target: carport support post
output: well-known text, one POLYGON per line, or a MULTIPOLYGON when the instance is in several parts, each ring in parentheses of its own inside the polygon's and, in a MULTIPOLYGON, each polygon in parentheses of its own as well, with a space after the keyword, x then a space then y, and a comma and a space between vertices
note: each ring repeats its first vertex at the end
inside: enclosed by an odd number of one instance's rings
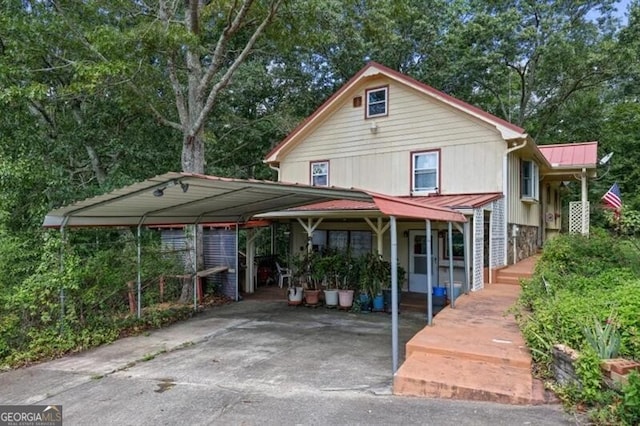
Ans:
POLYGON ((193 293, 194 311, 197 310, 197 294, 198 272, 198 228, 199 228, 197 219, 194 228, 194 258, 193 289, 193 293))
POLYGON ((144 215, 140 220, 137 227, 137 318, 140 319, 141 317, 141 228, 144 220, 146 219, 144 215))
POLYGON ((448 221, 448 245, 449 267, 449 292, 450 304, 451 308, 455 308, 454 278, 453 269, 453 245, 452 222, 448 221))
POLYGON ((431 221, 428 219, 426 219, 426 253, 427 275, 427 324, 432 326, 433 314, 433 303, 432 292, 433 288, 432 277, 432 250, 431 246, 432 242, 431 229, 431 221))
MULTIPOLYGON (((66 245, 66 225, 68 221, 68 215, 63 220, 62 224, 60 228, 61 236, 60 264, 60 268, 61 276, 65 272, 64 262, 64 257, 66 245)), ((60 304, 61 308, 60 327, 60 333, 64 332, 65 318, 65 298, 64 285, 61 285, 60 290, 60 304)))
POLYGON ((390 216, 391 248, 391 287, 392 337, 392 364, 393 373, 394 375, 398 368, 398 299, 398 287, 397 282, 398 278, 397 273, 397 233, 396 220, 395 216, 390 216))

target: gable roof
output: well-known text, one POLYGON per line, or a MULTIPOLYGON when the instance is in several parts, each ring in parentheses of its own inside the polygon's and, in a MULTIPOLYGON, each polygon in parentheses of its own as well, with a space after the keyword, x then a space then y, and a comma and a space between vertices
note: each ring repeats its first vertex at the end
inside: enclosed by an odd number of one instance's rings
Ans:
POLYGON ((574 168, 595 168, 597 164, 597 151, 598 141, 589 142, 566 144, 542 145, 538 146, 539 149, 554 169, 567 167, 574 168))
POLYGON ((506 140, 526 137, 525 130, 521 128, 472 105, 458 99, 412 78, 375 62, 370 62, 355 75, 300 124, 284 139, 266 155, 264 162, 269 163, 278 162, 280 156, 286 149, 295 145, 300 139, 301 134, 321 122, 333 105, 343 100, 351 89, 367 78, 375 76, 384 76, 398 83, 414 89, 421 93, 464 113, 472 116, 496 128, 506 140))

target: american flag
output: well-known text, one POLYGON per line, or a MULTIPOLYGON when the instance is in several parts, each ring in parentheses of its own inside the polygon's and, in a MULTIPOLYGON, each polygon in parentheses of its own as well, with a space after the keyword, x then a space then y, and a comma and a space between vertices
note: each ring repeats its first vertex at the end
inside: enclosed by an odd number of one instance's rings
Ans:
POLYGON ((621 195, 619 187, 617 183, 614 183, 611 188, 606 192, 602 198, 605 207, 609 208, 617 212, 621 209, 622 205, 621 195))

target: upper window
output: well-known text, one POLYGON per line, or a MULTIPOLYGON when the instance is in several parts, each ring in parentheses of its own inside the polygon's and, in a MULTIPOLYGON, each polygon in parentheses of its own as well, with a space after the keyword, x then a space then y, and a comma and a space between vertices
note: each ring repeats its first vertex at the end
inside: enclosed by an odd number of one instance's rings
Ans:
POLYGON ((320 162, 311 162, 311 186, 329 186, 329 161, 322 161, 320 162))
POLYGON ((539 179, 539 172, 537 164, 535 162, 528 160, 522 160, 520 173, 521 177, 521 197, 525 199, 536 200, 537 202, 539 195, 539 189, 538 185, 539 179))
POLYGON ((431 151, 433 152, 417 153, 412 153, 412 192, 435 192, 438 190, 439 172, 439 151, 431 151))
POLYGON ((369 118, 381 116, 386 116, 388 113, 388 88, 383 86, 382 88, 372 89, 366 91, 366 118, 369 118))

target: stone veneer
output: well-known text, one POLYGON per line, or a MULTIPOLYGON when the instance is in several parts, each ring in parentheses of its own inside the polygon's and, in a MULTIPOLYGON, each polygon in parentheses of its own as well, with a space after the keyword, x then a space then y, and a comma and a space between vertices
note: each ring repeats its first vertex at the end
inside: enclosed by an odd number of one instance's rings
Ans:
MULTIPOLYGON (((516 262, 522 260, 535 254, 538 250, 538 227, 522 225, 517 225, 519 229, 517 237, 515 238, 516 242, 516 262)), ((514 263, 514 248, 513 250, 514 239, 512 236, 512 232, 514 224, 509 223, 508 226, 507 261, 508 265, 514 263)))

